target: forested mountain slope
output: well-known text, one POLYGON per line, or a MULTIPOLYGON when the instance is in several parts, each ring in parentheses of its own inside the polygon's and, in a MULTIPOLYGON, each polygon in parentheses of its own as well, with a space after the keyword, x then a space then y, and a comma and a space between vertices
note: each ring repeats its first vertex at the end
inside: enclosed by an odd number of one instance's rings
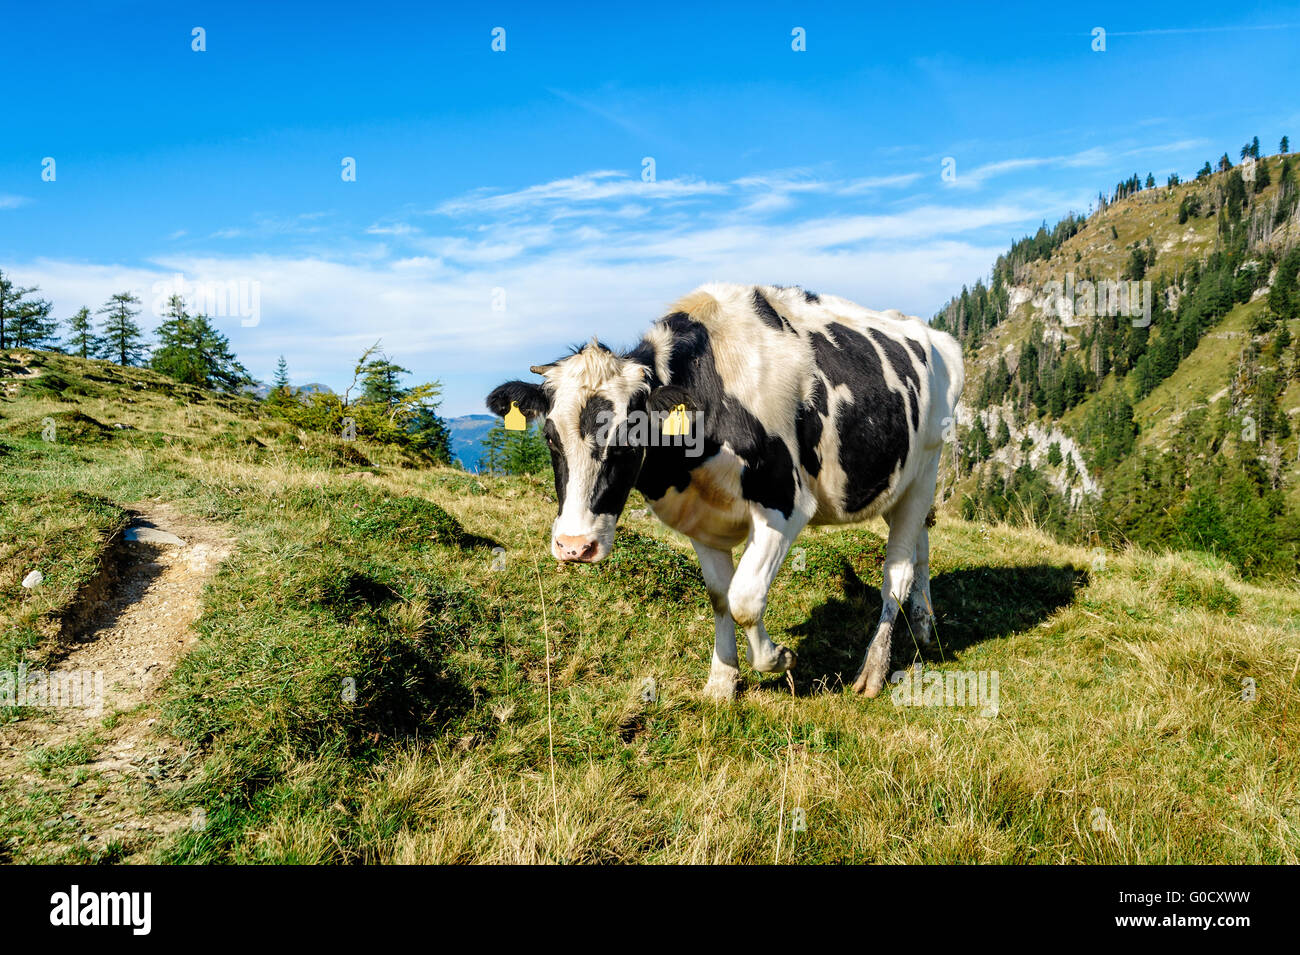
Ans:
POLYGON ((960 338, 967 356, 968 381, 955 456, 949 456, 948 478, 966 515, 1033 522, 1075 543, 1112 544, 1128 540, 1156 547, 1189 548, 1221 554, 1247 574, 1295 575, 1300 547, 1300 452, 1296 416, 1300 409, 1300 162, 1294 154, 1259 157, 1256 141, 1235 166, 1226 154, 1190 182, 1133 177, 1099 200, 1091 214, 1071 216, 1016 243, 995 263, 990 280, 964 289, 933 320, 960 338))

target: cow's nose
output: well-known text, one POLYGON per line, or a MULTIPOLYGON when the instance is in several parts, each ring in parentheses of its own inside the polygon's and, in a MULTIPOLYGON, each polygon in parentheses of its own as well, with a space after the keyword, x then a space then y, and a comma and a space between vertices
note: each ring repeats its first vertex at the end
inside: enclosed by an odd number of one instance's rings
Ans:
POLYGON ((563 561, 578 561, 583 562, 590 561, 598 549, 598 544, 596 540, 581 536, 557 535, 555 539, 556 550, 563 561))

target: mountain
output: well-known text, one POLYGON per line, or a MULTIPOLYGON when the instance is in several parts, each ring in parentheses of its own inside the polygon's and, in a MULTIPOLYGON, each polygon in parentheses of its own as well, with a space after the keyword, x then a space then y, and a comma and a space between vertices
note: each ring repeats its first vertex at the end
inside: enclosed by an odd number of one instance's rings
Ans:
POLYGON ((956 430, 956 454, 947 455, 946 485, 968 517, 1024 520, 1074 542, 1189 548, 1219 554, 1247 573, 1295 574, 1300 554, 1300 340, 1300 162, 1294 154, 1220 161, 1217 173, 1207 164, 1195 180, 1156 186, 1151 176, 1121 182, 1088 216, 1072 215, 1017 242, 995 262, 990 279, 964 289, 933 320, 961 340, 967 361, 967 384, 956 430))
POLYGON ((482 453, 482 440, 497 422, 495 416, 482 414, 472 414, 454 418, 446 419, 446 426, 450 432, 453 457, 457 460, 469 471, 478 471, 482 453))

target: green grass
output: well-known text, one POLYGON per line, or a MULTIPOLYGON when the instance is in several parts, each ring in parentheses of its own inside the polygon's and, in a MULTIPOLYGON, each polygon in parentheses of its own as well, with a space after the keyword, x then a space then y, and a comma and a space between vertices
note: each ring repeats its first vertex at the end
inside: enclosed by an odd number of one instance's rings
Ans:
MULTIPOLYGON (((1243 582, 1213 558, 1128 551, 1103 555, 1059 544, 1032 530, 982 526, 941 515, 931 539, 939 644, 923 663, 941 671, 998 671, 1001 699, 996 717, 972 707, 906 707, 845 692, 879 608, 881 527, 809 532, 801 540, 803 567, 782 570, 766 618, 773 636, 799 651, 793 685, 746 670, 748 690, 732 705, 702 698, 712 643, 712 616, 688 544, 650 518, 625 517, 610 560, 592 567, 558 567, 543 551, 554 507, 550 477, 506 479, 411 467, 397 452, 359 442, 375 477, 351 477, 332 438, 292 433, 243 400, 180 401, 157 376, 47 356, 64 383, 0 401, 0 438, 10 449, 0 481, 4 526, 0 595, 8 659, 43 660, 57 626, 132 502, 160 498, 231 529, 238 544, 207 590, 196 644, 152 705, 160 728, 197 752, 203 770, 165 806, 184 815, 202 807, 207 825, 91 852, 70 844, 57 853, 40 821, 70 810, 65 783, 89 752, 40 756, 51 787, 25 790, 0 779, 0 857, 15 861, 312 862, 772 862, 778 855, 781 862, 1300 862, 1300 761, 1293 745, 1300 705, 1290 678, 1300 647, 1300 594, 1243 582), (113 430, 43 442, 39 422, 53 410, 85 414, 113 430), (16 583, 35 565, 57 586, 22 596, 16 583)), ((897 667, 916 656, 902 637, 897 667)), ((139 812, 158 798, 141 791, 139 812)))

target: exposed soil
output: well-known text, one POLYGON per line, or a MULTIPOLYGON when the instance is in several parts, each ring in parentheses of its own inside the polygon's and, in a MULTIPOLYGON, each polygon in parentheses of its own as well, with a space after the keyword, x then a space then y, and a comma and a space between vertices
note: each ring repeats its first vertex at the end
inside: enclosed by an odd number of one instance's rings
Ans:
MULTIPOLYGON (((184 825, 203 822, 163 806, 167 795, 185 784, 198 770, 197 754, 156 730, 156 693, 196 638, 191 628, 200 613, 202 588, 234 545, 223 529, 195 521, 163 502, 146 501, 130 508, 135 517, 127 534, 109 543, 99 577, 85 586, 63 620, 60 645, 49 674, 102 674, 102 700, 98 706, 54 706, 24 710, 26 718, 0 726, 0 784, 43 813, 60 809, 37 823, 49 833, 44 852, 57 855, 57 847, 82 845, 96 855, 112 842, 120 845, 109 854, 117 858, 136 859, 162 836, 184 825), (137 528, 169 532, 184 541, 183 545, 128 540, 137 528)), ((93 676, 82 686, 100 687, 100 678, 93 676)))

